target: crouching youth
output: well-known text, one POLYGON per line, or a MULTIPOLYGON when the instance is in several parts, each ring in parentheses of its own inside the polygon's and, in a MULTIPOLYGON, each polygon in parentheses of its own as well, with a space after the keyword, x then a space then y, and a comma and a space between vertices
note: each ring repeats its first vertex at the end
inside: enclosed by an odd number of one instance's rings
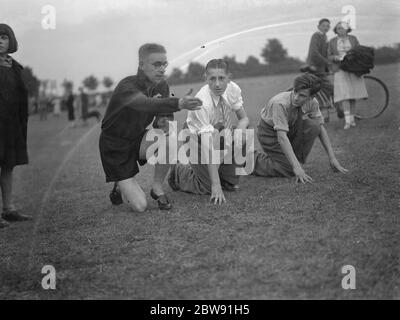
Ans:
POLYGON ((312 148, 315 138, 319 138, 329 158, 330 165, 334 171, 344 173, 348 171, 340 165, 334 154, 328 134, 324 126, 324 120, 317 101, 314 97, 321 87, 319 78, 311 74, 305 74, 298 77, 294 80, 294 90, 280 93, 272 98, 262 110, 258 128, 257 136, 263 151, 255 151, 255 164, 253 175, 268 177, 285 177, 296 176, 296 182, 300 182, 304 183, 313 181, 311 177, 307 175, 302 166, 305 162, 312 148))
MULTIPOLYGON (((186 126, 193 136, 198 146, 198 151, 201 159, 207 158, 209 161, 186 164, 179 163, 172 166, 168 181, 171 188, 176 191, 182 191, 199 195, 212 194, 210 199, 219 204, 225 202, 224 191, 234 191, 238 189, 239 178, 238 169, 248 165, 232 158, 231 150, 240 149, 245 155, 250 146, 243 142, 250 141, 247 129, 249 121, 243 106, 243 100, 240 87, 231 80, 227 62, 221 59, 213 59, 206 64, 205 73, 207 84, 200 89, 196 96, 204 102, 200 110, 188 112, 186 126), (235 119, 235 115, 238 121, 232 138, 228 141, 221 139, 221 133, 227 133, 224 138, 231 137, 235 119), (213 161, 213 154, 222 150, 220 157, 221 161, 213 161), (232 141, 235 146, 231 149, 232 141), (241 139, 234 139, 240 135, 241 139), (228 157, 229 161, 225 161, 228 157)), ((249 170, 248 175, 253 171, 249 170)))

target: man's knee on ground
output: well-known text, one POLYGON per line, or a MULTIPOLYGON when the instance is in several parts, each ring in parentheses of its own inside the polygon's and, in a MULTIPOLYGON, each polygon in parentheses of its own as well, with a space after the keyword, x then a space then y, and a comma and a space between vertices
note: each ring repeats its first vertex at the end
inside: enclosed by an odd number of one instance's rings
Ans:
POLYGON ((138 212, 144 212, 147 208, 147 201, 148 200, 144 199, 136 203, 132 205, 131 204, 132 209, 138 212))
POLYGON ((130 206, 131 209, 135 211, 142 212, 146 210, 147 206, 147 202, 145 193, 143 191, 134 179, 130 179, 118 182, 118 183, 120 189, 123 201, 130 206))
POLYGON ((145 197, 138 197, 135 201, 124 198, 126 199, 124 199, 133 211, 140 212, 144 212, 147 208, 147 201, 145 197))

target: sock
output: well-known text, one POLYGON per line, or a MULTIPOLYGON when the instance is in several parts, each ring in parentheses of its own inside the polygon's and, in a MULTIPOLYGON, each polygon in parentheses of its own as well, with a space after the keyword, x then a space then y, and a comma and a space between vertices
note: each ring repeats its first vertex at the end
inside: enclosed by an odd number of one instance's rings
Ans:
POLYGON ((351 117, 352 117, 349 111, 344 111, 345 118, 345 122, 347 123, 351 123, 351 117))

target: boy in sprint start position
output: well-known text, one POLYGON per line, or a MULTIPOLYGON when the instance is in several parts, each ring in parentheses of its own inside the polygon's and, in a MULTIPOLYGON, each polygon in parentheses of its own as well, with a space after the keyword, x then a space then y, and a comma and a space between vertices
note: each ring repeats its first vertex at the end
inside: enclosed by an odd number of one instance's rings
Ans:
POLYGON ((322 144, 328 155, 331 167, 336 172, 346 173, 348 170, 344 169, 339 163, 334 154, 328 134, 324 126, 324 120, 317 101, 314 96, 320 89, 321 86, 319 78, 311 74, 305 74, 298 77, 294 80, 294 87, 292 91, 283 92, 273 97, 261 111, 261 118, 258 127, 257 137, 264 152, 255 151, 255 164, 253 175, 268 177, 285 177, 296 176, 296 182, 311 182, 312 178, 306 174, 302 166, 311 150, 316 137, 319 137, 322 144))
MULTIPOLYGON (((145 44, 139 50, 139 68, 136 76, 130 76, 122 80, 115 89, 105 114, 102 124, 102 130, 99 143, 101 159, 106 176, 106 182, 115 182, 114 189, 110 197, 114 205, 122 203, 122 198, 135 211, 143 212, 147 206, 146 196, 134 176, 139 172, 138 163, 142 165, 146 162, 146 151, 153 142, 146 140, 147 128, 153 121, 157 115, 152 127, 160 127, 166 118, 171 119, 173 113, 183 109, 192 110, 198 110, 202 103, 200 99, 188 96, 181 99, 170 97, 169 86, 164 80, 166 68, 168 64, 165 47, 157 44, 145 44)), ((169 164, 155 164, 154 178, 150 194, 153 199, 158 201, 159 208, 165 210, 171 209, 171 205, 162 188, 162 184, 169 169, 169 164)))
MULTIPOLYGON (((205 73, 207 84, 200 89, 196 96, 203 102, 201 109, 196 111, 189 111, 186 124, 191 134, 195 136, 198 141, 199 148, 202 149, 199 153, 212 153, 213 149, 219 149, 221 144, 219 132, 224 131, 232 132, 233 126, 233 119, 230 117, 235 113, 238 120, 236 129, 246 130, 248 126, 249 120, 243 107, 243 101, 240 87, 229 79, 230 75, 227 62, 222 59, 213 59, 207 63, 205 73), (204 144, 202 142, 211 137, 212 143, 204 144)), ((185 165, 179 163, 175 165, 171 166, 171 170, 168 180, 170 186, 175 192, 179 190, 195 194, 211 194, 210 200, 214 199, 214 203, 220 204, 226 201, 224 196, 223 189, 227 191, 236 191, 238 188, 239 176, 235 173, 238 166, 233 159, 232 163, 213 163, 213 161, 208 161, 208 163, 192 163, 185 165)), ((242 144, 240 148, 246 144, 242 144)))

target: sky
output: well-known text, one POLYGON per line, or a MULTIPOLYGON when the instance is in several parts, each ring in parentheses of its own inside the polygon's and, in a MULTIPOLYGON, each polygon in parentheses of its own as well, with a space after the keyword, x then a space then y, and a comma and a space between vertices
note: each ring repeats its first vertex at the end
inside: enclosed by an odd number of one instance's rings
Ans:
MULTIPOLYGON (((364 45, 382 46, 400 42, 400 1, 396 0, 0 0, 0 23, 8 23, 14 30, 20 45, 18 52, 13 55, 16 60, 33 68, 35 74, 42 79, 54 79, 61 83, 64 78, 74 81, 76 89, 85 77, 92 74, 101 79, 105 76, 110 76, 116 82, 128 75, 135 74, 137 69, 137 49, 145 42, 155 42, 163 44, 167 49, 170 63, 169 72, 175 67, 184 69, 191 60, 205 63, 210 59, 228 55, 244 62, 249 55, 253 55, 260 59, 261 50, 269 38, 279 38, 290 55, 302 59, 306 58, 310 38, 320 18, 327 17, 334 23, 351 16, 355 27, 353 32, 364 45), (47 5, 51 5, 55 11, 55 29, 43 29, 42 22, 47 14, 41 10, 47 5)), ((335 35, 330 31, 329 38, 335 35)))

